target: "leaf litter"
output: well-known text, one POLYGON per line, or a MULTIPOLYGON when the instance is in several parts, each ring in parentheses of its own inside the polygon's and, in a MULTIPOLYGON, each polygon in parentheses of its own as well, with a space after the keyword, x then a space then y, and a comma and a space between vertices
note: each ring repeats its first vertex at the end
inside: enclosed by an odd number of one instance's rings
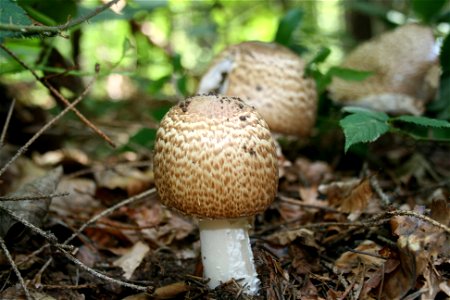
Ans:
MULTIPOLYGON (((369 161, 362 165, 343 168, 334 162, 338 157, 327 160, 299 155, 292 159, 280 157, 280 182, 277 198, 267 211, 255 217, 251 238, 257 269, 262 285, 261 293, 253 299, 445 299, 450 296, 449 279, 449 233, 442 229, 449 226, 449 189, 445 166, 429 154, 431 148, 410 150, 401 143, 387 143, 389 150, 381 147, 384 143, 382 138, 371 150, 378 155, 383 169, 369 161), (429 220, 434 220, 445 227, 437 226, 429 220)), ((244 294, 238 280, 232 280, 210 292, 203 278, 197 224, 190 218, 172 211, 161 205, 154 194, 121 206, 122 201, 154 187, 150 152, 137 155, 114 155, 100 161, 80 147, 75 150, 52 150, 18 159, 2 177, 2 198, 0 203, 45 231, 51 232, 61 244, 82 226, 89 224, 83 231, 70 240, 72 254, 84 265, 107 276, 148 289, 144 292, 97 277, 70 260, 56 247, 48 245, 49 241, 35 233, 24 234, 28 241, 21 244, 5 239, 13 259, 24 279, 33 298, 44 299, 251 299, 244 294), (8 197, 22 197, 22 200, 7 201, 8 197), (57 196, 31 200, 26 197, 57 196)), ((0 258, 1 299, 20 299, 26 297, 3 253, 0 258)), ((0 224, 3 233, 10 231, 11 219, 0 224)), ((442 157, 442 147, 434 150, 442 157)), ((3 211, 0 218, 10 218, 3 211)))

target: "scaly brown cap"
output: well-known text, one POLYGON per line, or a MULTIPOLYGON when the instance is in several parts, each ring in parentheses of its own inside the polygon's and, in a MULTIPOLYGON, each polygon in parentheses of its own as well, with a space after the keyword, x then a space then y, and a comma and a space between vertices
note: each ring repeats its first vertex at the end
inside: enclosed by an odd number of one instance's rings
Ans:
POLYGON ((378 37, 362 44, 353 50, 344 60, 341 67, 374 72, 372 76, 363 81, 349 81, 334 77, 329 89, 331 97, 334 101, 346 104, 359 104, 388 112, 401 113, 421 114, 427 101, 434 97, 437 88, 439 77, 439 70, 437 66, 438 53, 431 28, 415 24, 410 24, 398 28, 393 31, 382 34, 378 37))
POLYGON ((306 136, 310 134, 315 123, 317 106, 317 94, 314 80, 304 76, 305 62, 297 55, 285 47, 273 43, 253 42, 245 42, 230 47, 220 53, 202 79, 199 88, 199 93, 218 92, 225 95, 238 96, 248 104, 255 107, 258 112, 263 116, 272 131, 289 135, 306 136))
POLYGON ((157 132, 154 161, 155 184, 163 204, 189 215, 210 218, 234 218, 248 216, 264 211, 272 202, 277 191, 278 173, 275 145, 267 124, 255 110, 235 97, 217 96, 194 96, 172 108, 163 119, 157 132))

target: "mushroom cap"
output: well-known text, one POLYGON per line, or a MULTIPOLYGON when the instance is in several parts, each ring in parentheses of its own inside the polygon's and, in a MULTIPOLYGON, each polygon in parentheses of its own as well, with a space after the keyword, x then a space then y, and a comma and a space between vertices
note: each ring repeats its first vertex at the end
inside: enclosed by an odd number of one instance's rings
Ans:
POLYGON ((155 184, 162 203, 185 214, 206 218, 225 219, 249 216, 264 211, 272 202, 276 194, 278 179, 278 170, 275 146, 269 129, 266 123, 256 111, 236 97, 216 96, 194 96, 171 108, 160 123, 155 144, 154 165, 155 184))
POLYGON ((341 66, 347 68, 371 72, 375 73, 363 81, 349 81, 334 77, 329 89, 330 96, 334 101, 345 104, 368 106, 386 112, 419 114, 423 113, 425 103, 434 97, 436 92, 439 78, 438 57, 438 52, 431 28, 415 24, 408 24, 400 27, 392 31, 382 34, 376 38, 362 44, 353 50, 345 59, 341 66))
POLYGON ((198 91, 200 93, 205 93, 217 91, 222 94, 232 96, 238 96, 248 104, 255 107, 258 112, 263 116, 272 131, 287 135, 306 136, 310 134, 315 123, 317 106, 317 94, 314 80, 304 76, 305 63, 297 54, 282 46, 274 43, 254 42, 246 42, 231 46, 219 54, 201 80, 198 91))

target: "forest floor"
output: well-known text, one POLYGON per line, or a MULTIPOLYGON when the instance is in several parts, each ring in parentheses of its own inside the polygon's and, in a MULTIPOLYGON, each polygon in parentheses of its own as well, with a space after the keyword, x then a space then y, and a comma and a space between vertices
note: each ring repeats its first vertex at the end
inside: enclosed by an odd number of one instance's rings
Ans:
MULTIPOLYGON (((261 281, 261 292, 255 299, 448 299, 450 295, 449 207, 450 175, 450 145, 430 142, 416 142, 406 137, 388 134, 365 149, 365 154, 343 153, 343 138, 338 129, 300 143, 294 140, 281 141, 284 156, 279 158, 280 178, 277 197, 267 211, 255 217, 251 237, 257 270, 261 281)), ((202 278, 198 229, 195 221, 170 210, 159 203, 154 187, 151 154, 150 150, 115 152, 106 156, 96 157, 91 150, 104 141, 80 126, 70 126, 75 120, 63 119, 48 131, 44 132, 25 154, 14 160, 1 176, 0 189, 1 200, 0 229, 3 250, 0 255, 0 299, 24 299, 28 296, 37 299, 248 299, 237 281, 228 282, 211 291, 202 278), (24 221, 34 224, 38 228, 30 229, 24 221), (17 214, 21 219, 13 219, 9 213, 17 214), (18 279, 17 270, 21 275, 23 283, 18 279)), ((37 129, 48 123, 49 115, 27 110, 16 104, 5 144, 0 151, 0 166, 4 167, 37 129), (23 124, 24 116, 33 116, 27 124, 23 124)), ((117 127, 113 130, 127 133, 127 129, 117 127)))

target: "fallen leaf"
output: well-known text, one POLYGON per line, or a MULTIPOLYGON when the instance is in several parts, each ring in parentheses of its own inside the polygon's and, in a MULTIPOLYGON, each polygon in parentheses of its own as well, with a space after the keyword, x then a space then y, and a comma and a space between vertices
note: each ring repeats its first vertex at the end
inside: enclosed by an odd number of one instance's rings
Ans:
POLYGON ((113 265, 122 268, 124 272, 124 276, 128 281, 133 274, 134 270, 139 266, 143 259, 147 254, 150 250, 149 246, 139 241, 130 249, 128 253, 125 254, 117 260, 113 262, 113 265))
POLYGON ((8 197, 15 198, 24 198, 24 200, 20 200, 0 201, 0 235, 3 238, 7 241, 13 242, 11 241, 17 242, 24 238, 24 235, 27 231, 23 224, 12 218, 9 213, 1 209, 2 208, 7 209, 16 216, 24 220, 29 222, 38 227, 42 226, 47 215, 51 201, 51 197, 41 199, 27 200, 27 197, 32 198, 32 197, 47 196, 54 193, 62 175, 62 168, 60 167, 49 172, 44 176, 24 185, 15 192, 8 195, 8 197))
POLYGON ((336 182, 319 186, 319 192, 326 195, 328 201, 331 207, 335 207, 341 211, 350 214, 347 218, 351 221, 355 221, 359 217, 361 213, 366 212, 370 203, 375 207, 371 207, 371 212, 375 211, 379 211, 378 202, 373 196, 373 192, 368 177, 362 180, 356 179, 351 179, 346 181, 336 182))

